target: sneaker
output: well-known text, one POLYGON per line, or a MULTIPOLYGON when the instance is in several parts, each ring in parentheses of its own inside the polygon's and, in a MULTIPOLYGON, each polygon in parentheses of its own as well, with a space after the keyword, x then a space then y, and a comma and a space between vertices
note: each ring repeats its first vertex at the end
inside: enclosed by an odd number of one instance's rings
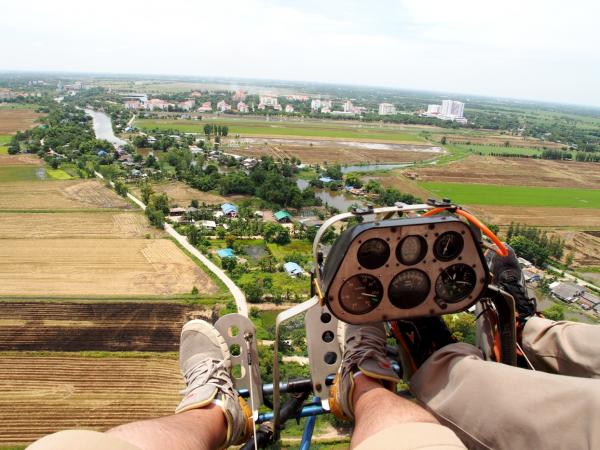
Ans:
POLYGON ((486 253, 486 260, 493 277, 493 281, 502 289, 510 294, 514 299, 518 317, 517 321, 521 327, 528 319, 536 314, 537 303, 536 298, 530 295, 526 286, 524 277, 514 251, 511 247, 505 244, 508 251, 508 255, 504 257, 491 250, 486 253))
POLYGON ((403 365, 403 372, 407 379, 437 350, 449 344, 457 342, 441 317, 427 317, 408 320, 398 320, 392 324, 392 330, 401 350, 401 358, 403 365))
POLYGON ((354 375, 359 372, 371 378, 382 381, 384 386, 394 392, 396 384, 401 381, 392 367, 391 361, 386 357, 386 334, 383 323, 375 323, 363 325, 346 325, 345 330, 343 359, 333 384, 330 389, 330 404, 331 410, 339 419, 354 421, 353 403, 354 381, 354 375))
POLYGON ((221 334, 208 322, 196 319, 186 323, 182 329, 180 345, 180 367, 187 387, 182 391, 184 397, 174 413, 180 413, 194 409, 202 408, 210 404, 216 404, 223 410, 227 424, 227 433, 224 447, 242 444, 251 434, 253 425, 250 408, 233 387, 230 372, 231 363, 229 349, 221 334))

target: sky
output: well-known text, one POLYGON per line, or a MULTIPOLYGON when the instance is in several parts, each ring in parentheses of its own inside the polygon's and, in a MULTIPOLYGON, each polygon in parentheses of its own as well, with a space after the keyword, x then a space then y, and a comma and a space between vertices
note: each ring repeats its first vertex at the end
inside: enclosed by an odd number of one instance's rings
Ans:
POLYGON ((600 2, 577 0, 382 0, 217 0, 101 0, 21 0, 3 2, 1 9, 0 46, 0 71, 39 71, 154 74, 310 81, 470 94, 600 106, 600 36, 597 32, 600 2))

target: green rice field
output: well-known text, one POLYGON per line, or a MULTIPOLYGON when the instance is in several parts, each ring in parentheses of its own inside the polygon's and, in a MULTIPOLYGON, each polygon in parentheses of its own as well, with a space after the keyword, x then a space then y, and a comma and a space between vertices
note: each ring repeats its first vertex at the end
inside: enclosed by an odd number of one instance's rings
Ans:
POLYGON ((553 188, 518 186, 502 186, 496 185, 426 182, 420 182, 419 185, 439 197, 446 197, 459 204, 474 205, 522 206, 559 207, 588 208, 600 208, 600 190, 568 188, 553 188))
POLYGON ((7 154, 8 152, 8 145, 12 137, 13 136, 7 135, 0 135, 0 154, 7 154))
POLYGON ((49 180, 65 180, 72 179, 73 177, 61 169, 44 169, 43 167, 35 166, 7 166, 3 167, 0 167, 0 182, 36 181, 49 180))
POLYGON ((415 143, 425 143, 424 139, 416 134, 397 129, 361 126, 354 124, 350 125, 334 123, 292 123, 222 119, 207 119, 201 121, 183 120, 153 120, 145 119, 136 121, 135 125, 141 128, 149 130, 156 129, 162 130, 169 129, 174 129, 185 132, 203 133, 204 124, 211 123, 221 125, 229 126, 229 136, 239 135, 244 136, 277 136, 300 137, 330 138, 376 140, 415 143))
POLYGON ((493 153, 498 154, 505 154, 518 155, 533 156, 542 154, 542 150, 538 149, 521 147, 511 147, 483 145, 469 145, 455 144, 449 146, 468 153, 474 153, 478 154, 489 155, 493 153))

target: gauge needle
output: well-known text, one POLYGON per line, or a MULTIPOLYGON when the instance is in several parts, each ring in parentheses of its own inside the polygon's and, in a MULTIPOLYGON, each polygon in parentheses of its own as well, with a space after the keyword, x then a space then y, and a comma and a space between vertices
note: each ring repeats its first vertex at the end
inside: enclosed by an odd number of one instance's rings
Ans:
POLYGON ((463 281, 455 280, 455 283, 460 284, 466 285, 470 285, 471 283, 463 281))
POLYGON ((360 294, 364 296, 376 298, 378 296, 374 294, 362 293, 360 294))
POLYGON ((448 238, 446 244, 444 248, 444 255, 447 254, 448 247, 450 243, 451 238, 448 238))

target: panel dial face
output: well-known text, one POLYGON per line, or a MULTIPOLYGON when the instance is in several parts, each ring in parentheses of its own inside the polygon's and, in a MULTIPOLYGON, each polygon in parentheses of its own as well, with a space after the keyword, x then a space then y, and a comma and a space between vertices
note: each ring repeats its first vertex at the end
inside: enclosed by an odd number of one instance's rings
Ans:
POLYGON ((418 263, 425 257, 428 248, 426 240, 422 237, 418 235, 410 235, 401 240, 396 249, 396 257, 403 265, 413 265, 418 263))
POLYGON ((373 238, 362 243, 358 250, 357 259, 360 265, 365 268, 370 270, 379 268, 385 264, 389 258, 390 254, 390 249, 388 244, 383 239, 373 238))
POLYGON ((406 309, 413 308, 419 305, 428 297, 431 286, 430 280, 428 275, 422 271, 417 269, 409 269, 400 273, 393 278, 388 289, 388 295, 391 303, 398 308, 406 309))
POLYGON ((455 264, 448 267, 440 273, 436 281, 435 288, 436 294, 438 298, 449 303, 454 303, 462 300, 468 296, 474 290, 476 283, 476 275, 473 269, 469 266, 465 264, 455 264))
POLYGON ((441 261, 449 261, 457 257, 462 252, 464 245, 464 239, 458 232, 451 231, 441 234, 434 243, 434 256, 441 261))
POLYGON ((364 314, 370 312, 379 305, 383 297, 383 287, 381 283, 375 276, 367 274, 359 274, 353 276, 344 282, 340 290, 339 296, 340 304, 344 310, 350 313, 357 314, 364 314))

